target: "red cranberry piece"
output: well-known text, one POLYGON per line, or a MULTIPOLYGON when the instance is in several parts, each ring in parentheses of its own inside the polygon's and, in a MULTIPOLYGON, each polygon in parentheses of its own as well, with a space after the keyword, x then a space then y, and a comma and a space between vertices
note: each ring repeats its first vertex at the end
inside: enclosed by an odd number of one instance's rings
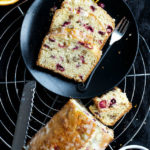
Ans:
POLYGON ((55 42, 55 39, 49 38, 50 43, 51 42, 55 42))
POLYGON ((79 41, 78 43, 83 46, 86 45, 84 44, 86 43, 82 42, 79 41))
POLYGON ((89 44, 85 44, 84 46, 89 49, 94 49, 92 48, 94 47, 89 44))
POLYGON ((101 31, 99 31, 97 32, 101 35, 105 35, 105 32, 101 31))
POLYGON ((80 47, 76 46, 72 49, 75 50, 76 50, 80 47))
POLYGON ((109 108, 110 107, 115 104, 116 104, 116 100, 114 98, 112 99, 111 99, 110 104, 109 108))
POLYGON ((64 22, 64 24, 62 26, 64 27, 70 24, 72 22, 66 22, 68 21, 64 22))
POLYGON ((82 8, 80 7, 78 7, 77 12, 78 15, 80 13, 82 8))
POLYGON ((102 128, 102 130, 106 133, 108 133, 106 129, 102 128))
POLYGON ((89 113, 85 111, 84 112, 85 114, 89 116, 89 113))
POLYGON ((54 59, 57 57, 52 55, 50 57, 54 59))
POLYGON ((83 76, 81 75, 79 76, 81 80, 83 80, 83 76))
POLYGON ((79 20, 75 23, 81 23, 81 21, 79 20))
POLYGON ((111 101, 112 104, 115 104, 116 103, 116 99, 113 98, 111 101))
POLYGON ((77 63, 76 68, 79 68, 80 66, 80 64, 78 64, 77 63))
POLYGON ((51 48, 46 44, 42 45, 46 48, 51 48))
POLYGON ((107 33, 111 33, 113 30, 113 29, 109 24, 107 27, 107 33))
POLYGON ((89 31, 94 32, 94 29, 90 26, 89 26, 86 24, 82 25, 88 30, 91 30, 89 31))
POLYGON ((106 7, 105 6, 105 4, 101 2, 99 2, 98 5, 99 6, 102 8, 106 7))
POLYGON ((93 120, 94 121, 96 121, 95 117, 93 120))
POLYGON ((55 150, 60 150, 60 147, 59 146, 55 146, 54 149, 55 150))
POLYGON ((66 46, 65 42, 63 45, 59 44, 57 45, 62 48, 63 48, 67 47, 66 46))
POLYGON ((64 59, 61 55, 60 57, 60 58, 63 63, 64 59))
POLYGON ((91 31, 92 33, 94 30, 91 26, 87 26, 86 29, 91 31))
POLYGON ((89 49, 90 49, 94 48, 89 44, 82 42, 79 41, 78 43, 83 46, 89 49))
POLYGON ((57 64, 56 67, 56 69, 62 71, 62 73, 65 69, 59 64, 57 64))
POLYGON ((102 44, 102 41, 101 40, 97 41, 100 43, 98 44, 102 44))
POLYGON ((94 113, 97 115, 99 115, 99 113, 97 112, 94 113))
POLYGON ((106 108, 106 104, 107 104, 106 100, 103 100, 99 102, 99 107, 102 108, 106 108))
POLYGON ((94 11, 95 11, 96 8, 94 6, 90 6, 91 10, 94 11))
POLYGON ((80 60, 81 60, 83 64, 85 63, 84 56, 80 56, 80 60))

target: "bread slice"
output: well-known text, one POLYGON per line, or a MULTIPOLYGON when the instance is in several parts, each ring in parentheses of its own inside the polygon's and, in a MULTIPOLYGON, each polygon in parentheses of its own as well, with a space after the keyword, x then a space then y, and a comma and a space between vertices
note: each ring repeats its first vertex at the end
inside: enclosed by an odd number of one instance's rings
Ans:
POLYGON ((118 120, 132 108, 132 104, 129 101, 125 93, 122 92, 119 88, 115 88, 115 89, 105 94, 100 97, 97 97, 93 98, 94 104, 89 107, 90 110, 96 117, 98 119, 104 124, 109 126, 113 126, 118 120))
POLYGON ((113 139, 113 130, 112 130, 98 122, 86 109, 75 100, 71 99, 47 124, 46 126, 41 129, 40 130, 31 140, 27 147, 30 150, 81 150, 104 150, 107 146, 113 139))
POLYGON ((64 32, 66 33, 61 32, 54 34, 50 34, 46 36, 44 40, 38 57, 37 64, 38 66, 51 70, 64 76, 70 79, 74 79, 76 81, 81 82, 85 82, 88 77, 95 66, 98 62, 101 56, 101 51, 99 51, 98 46, 93 44, 93 43, 86 41, 81 35, 77 35, 80 34, 76 32, 76 30, 69 30, 64 32))
POLYGON ((115 19, 114 19, 102 8, 97 5, 97 3, 96 3, 91 0, 64 0, 62 4, 62 8, 66 8, 70 11, 77 11, 78 13, 82 15, 82 12, 85 11, 88 13, 91 13, 97 17, 101 23, 105 28, 107 34, 110 35, 113 30, 115 27, 115 19))
POLYGON ((89 35, 93 38, 93 42, 98 45, 101 50, 103 42, 108 36, 106 33, 105 29, 99 20, 95 15, 91 13, 87 13, 86 11, 82 11, 82 16, 80 13, 79 15, 77 11, 68 11, 70 10, 63 8, 65 9, 59 9, 56 11, 52 21, 50 32, 54 32, 59 28, 65 28, 74 29, 79 30, 77 31, 87 34, 85 35, 89 35))

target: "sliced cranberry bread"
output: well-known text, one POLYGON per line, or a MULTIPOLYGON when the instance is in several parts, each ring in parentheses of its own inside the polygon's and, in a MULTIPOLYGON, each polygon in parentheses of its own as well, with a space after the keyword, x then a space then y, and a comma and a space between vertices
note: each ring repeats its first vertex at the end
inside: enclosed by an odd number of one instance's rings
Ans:
POLYGON ((107 34, 105 34, 105 29, 99 20, 94 14, 90 13, 87 12, 83 10, 82 13, 78 14, 78 11, 70 11, 67 9, 58 9, 55 13, 54 17, 52 22, 50 31, 53 32, 54 32, 59 28, 64 28, 75 29, 79 32, 86 33, 84 34, 89 35, 93 38, 93 42, 98 45, 99 45, 100 50, 102 48, 104 40, 106 39, 107 34))
POLYGON ((89 107, 90 110, 96 117, 98 119, 104 124, 109 126, 113 126, 118 120, 132 108, 132 104, 129 101, 125 93, 122 92, 119 88, 115 88, 115 89, 105 94, 100 97, 97 97, 93 98, 94 104, 89 107))
POLYGON ((113 30, 115 25, 113 19, 108 15, 106 11, 99 7, 98 7, 96 3, 92 2, 92 0, 65 0, 62 4, 61 9, 56 11, 51 24, 50 31, 43 41, 41 49, 37 61, 37 65, 41 67, 46 68, 62 75, 70 79, 73 79, 78 82, 85 82, 98 62, 101 56, 101 50, 113 30), (90 10, 87 9, 90 7, 90 10))
POLYGON ((104 150, 112 140, 113 140, 114 136, 113 130, 110 129, 99 122, 81 105, 75 100, 71 99, 48 123, 32 138, 27 147, 28 150, 104 150))
POLYGON ((70 32, 65 32, 65 34, 62 33, 52 34, 47 35, 44 40, 38 57, 37 64, 37 65, 47 69, 51 70, 64 76, 70 79, 74 79, 76 81, 81 82, 85 82, 85 81, 88 77, 95 66, 98 62, 100 58, 101 54, 101 52, 98 48, 98 46, 88 42, 80 36, 76 37, 76 33, 74 30, 70 30, 70 32))
POLYGON ((71 11, 76 12, 77 10, 78 14, 82 15, 82 12, 85 11, 88 13, 91 13, 95 15, 99 20, 104 27, 105 28, 105 32, 107 37, 106 40, 107 40, 109 36, 115 27, 115 21, 104 9, 97 5, 98 4, 92 1, 94 0, 64 0, 64 2, 62 4, 62 8, 66 8, 71 11))

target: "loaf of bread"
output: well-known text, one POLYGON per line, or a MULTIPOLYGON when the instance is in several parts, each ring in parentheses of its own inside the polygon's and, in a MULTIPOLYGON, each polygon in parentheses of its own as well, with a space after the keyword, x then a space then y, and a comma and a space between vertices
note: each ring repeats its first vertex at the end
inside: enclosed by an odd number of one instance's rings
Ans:
POLYGON ((104 150, 107 146, 113 139, 113 131, 99 122, 81 105, 76 101, 78 100, 71 99, 50 121, 46 124, 46 126, 41 129, 40 130, 31 140, 27 147, 28 150, 104 150))
POLYGON ((118 120, 132 108, 132 105, 129 101, 125 93, 122 92, 119 88, 115 88, 115 89, 105 94, 100 97, 97 97, 93 98, 94 104, 89 107, 90 110, 96 117, 98 119, 104 124, 109 126, 113 126, 118 120))
POLYGON ((49 33, 44 39, 38 56, 37 65, 44 68, 51 70, 54 72, 61 74, 61 75, 70 79, 73 79, 78 82, 85 82, 98 62, 100 58, 102 53, 102 49, 106 41, 111 34, 115 26, 114 20, 109 16, 105 10, 104 10, 91 0, 65 0, 62 4, 61 9, 56 10, 51 24, 49 33))

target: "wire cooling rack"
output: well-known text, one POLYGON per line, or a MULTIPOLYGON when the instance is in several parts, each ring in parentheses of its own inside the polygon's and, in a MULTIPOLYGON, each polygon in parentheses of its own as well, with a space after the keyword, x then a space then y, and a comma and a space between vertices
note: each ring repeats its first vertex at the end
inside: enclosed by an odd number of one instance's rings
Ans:
MULTIPOLYGON (((32 1, 24 0, 15 6, 10 8, 3 16, 0 21, 1 25, 0 36, 1 43, 0 44, 0 109, 1 118, 0 123, 0 149, 5 150, 10 149, 12 141, 15 128, 15 124, 19 107, 21 96, 22 91, 25 83, 33 79, 29 72, 27 71, 22 59, 20 52, 19 38, 21 25, 26 11, 30 5, 32 1)), ((133 109, 118 122, 113 128, 115 132, 115 138, 113 142, 109 145, 108 149, 112 150, 116 148, 116 150, 132 141, 139 132, 142 127, 145 123, 149 110, 149 96, 150 71, 149 67, 150 63, 149 59, 150 57, 150 52, 148 46, 143 44, 142 42, 144 39, 141 35, 141 40, 139 52, 136 60, 132 67, 130 72, 119 86, 123 91, 127 93, 129 99, 133 104, 133 109)), ((29 128, 27 136, 27 141, 29 141, 34 134, 50 120, 55 113, 59 111, 64 104, 69 100, 65 98, 48 91, 37 83, 37 85, 34 102, 33 111, 31 117, 29 128)), ((92 103, 90 99, 82 100, 82 101, 87 108, 91 103, 92 103)))

